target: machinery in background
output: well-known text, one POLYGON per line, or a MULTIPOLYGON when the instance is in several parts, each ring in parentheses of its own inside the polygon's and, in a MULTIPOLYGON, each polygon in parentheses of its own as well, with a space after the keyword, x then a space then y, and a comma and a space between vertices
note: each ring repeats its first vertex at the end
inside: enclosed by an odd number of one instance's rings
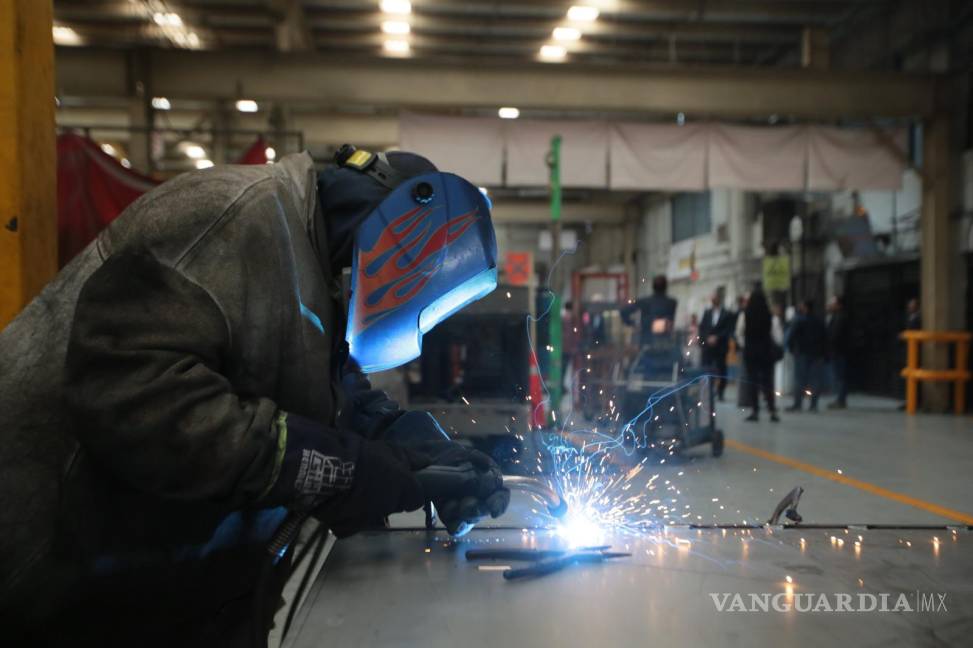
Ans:
POLYGON ((580 410, 586 420, 592 421, 611 410, 611 402, 617 402, 625 382, 625 370, 637 351, 631 342, 632 332, 621 321, 619 307, 629 299, 627 274, 620 272, 592 272, 580 271, 572 275, 572 302, 570 335, 570 343, 565 344, 566 352, 570 351, 569 379, 575 409, 580 410))
POLYGON ((539 456, 540 443, 532 429, 540 399, 535 366, 531 359, 528 316, 533 314, 531 288, 527 286, 500 285, 493 293, 446 320, 423 337, 423 356, 409 365, 406 372, 409 407, 430 412, 453 439, 468 442, 491 455, 508 472, 515 474, 536 474, 546 464, 539 456))
POLYGON ((684 346, 680 341, 686 336, 674 333, 643 346, 629 367, 623 393, 619 423, 634 422, 629 432, 633 437, 632 442, 646 454, 677 452, 702 444, 710 443, 713 457, 721 457, 724 447, 724 434, 716 425, 715 392, 715 379, 709 378, 706 371, 684 362, 684 346))

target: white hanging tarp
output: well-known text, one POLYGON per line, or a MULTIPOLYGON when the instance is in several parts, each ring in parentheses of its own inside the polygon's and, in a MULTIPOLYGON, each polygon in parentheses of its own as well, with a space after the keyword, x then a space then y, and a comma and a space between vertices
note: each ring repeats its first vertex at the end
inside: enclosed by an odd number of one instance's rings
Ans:
POLYGON ((805 127, 756 127, 713 124, 710 129, 708 160, 708 183, 711 188, 736 188, 752 190, 804 190, 806 179, 806 157, 807 135, 805 127))
POLYGON ((400 149, 415 152, 428 158, 442 171, 454 173, 478 185, 498 186, 502 184, 503 144, 502 132, 503 124, 498 119, 432 116, 405 113, 400 120, 400 149))
POLYGON ((546 161, 552 138, 556 134, 561 136, 561 184, 565 187, 603 188, 607 186, 608 130, 605 122, 529 120, 512 120, 506 123, 505 138, 507 157, 507 169, 506 184, 510 186, 546 186, 549 181, 549 171, 546 161))
POLYGON ((808 151, 809 155, 808 186, 810 190, 830 191, 855 189, 900 190, 905 169, 906 134, 903 128, 881 132, 870 129, 844 129, 832 127, 813 127, 810 132, 808 151), (899 151, 899 156, 894 152, 893 147, 899 151))
POLYGON ((706 188, 707 127, 702 124, 652 124, 620 123, 610 126, 610 188, 622 190, 647 190, 700 191, 706 188))

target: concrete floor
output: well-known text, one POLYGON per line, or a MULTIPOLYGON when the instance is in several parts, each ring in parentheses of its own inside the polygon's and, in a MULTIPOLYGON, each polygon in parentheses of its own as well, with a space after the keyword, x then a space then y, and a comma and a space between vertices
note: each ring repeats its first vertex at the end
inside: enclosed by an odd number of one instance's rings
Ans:
MULTIPOLYGON (((655 473, 657 485, 669 480, 681 523, 763 524, 781 497, 798 484, 806 489, 799 508, 806 524, 957 525, 950 529, 690 529, 680 525, 639 535, 613 534, 602 540, 634 555, 609 564, 580 566, 527 583, 511 583, 462 559, 470 546, 561 546, 562 540, 547 529, 537 504, 518 492, 504 517, 483 523, 466 538, 453 542, 443 531, 395 531, 365 534, 338 543, 313 589, 285 646, 351 645, 441 646, 464 645, 641 645, 814 646, 840 642, 861 645, 968 645, 973 631, 973 534, 963 526, 973 523, 973 419, 925 415, 910 418, 897 410, 895 401, 852 396, 847 411, 783 414, 781 423, 742 421, 746 413, 728 404, 719 406, 718 420, 728 439, 724 457, 712 458, 708 444, 649 468, 638 477, 642 486, 655 473), (885 593, 944 593, 949 603, 948 612, 827 614, 791 612, 726 613, 716 609, 710 593, 754 594, 885 593)), ((421 516, 405 515, 393 520, 398 527, 421 527, 421 516)), ((641 458, 624 458, 618 464, 633 464, 641 458)))

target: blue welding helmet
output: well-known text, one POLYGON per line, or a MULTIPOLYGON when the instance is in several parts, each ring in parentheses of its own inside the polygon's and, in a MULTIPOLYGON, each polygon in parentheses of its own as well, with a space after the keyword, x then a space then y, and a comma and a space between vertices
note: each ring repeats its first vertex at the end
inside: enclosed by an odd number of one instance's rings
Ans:
MULTIPOLYGON (((432 172, 402 180, 362 222, 356 231, 352 262, 350 303, 346 336, 351 356, 366 373, 386 370, 406 363, 420 356, 423 335, 452 314, 493 291, 497 284, 497 248, 488 199, 474 185, 452 173, 432 172)), ((363 155, 375 155, 358 150, 347 162, 345 166, 372 165, 363 155)))

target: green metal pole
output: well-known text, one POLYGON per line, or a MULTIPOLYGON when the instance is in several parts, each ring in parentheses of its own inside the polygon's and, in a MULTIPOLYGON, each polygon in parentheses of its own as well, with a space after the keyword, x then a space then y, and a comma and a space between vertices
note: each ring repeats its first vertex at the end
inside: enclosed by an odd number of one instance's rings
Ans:
POLYGON ((560 157, 561 137, 556 135, 551 139, 550 166, 551 215, 551 233, 552 237, 550 283, 549 287, 553 296, 549 317, 549 343, 550 347, 548 387, 550 394, 552 417, 558 411, 562 393, 562 348, 561 285, 554 270, 560 254, 561 213, 562 199, 560 169, 560 157))

